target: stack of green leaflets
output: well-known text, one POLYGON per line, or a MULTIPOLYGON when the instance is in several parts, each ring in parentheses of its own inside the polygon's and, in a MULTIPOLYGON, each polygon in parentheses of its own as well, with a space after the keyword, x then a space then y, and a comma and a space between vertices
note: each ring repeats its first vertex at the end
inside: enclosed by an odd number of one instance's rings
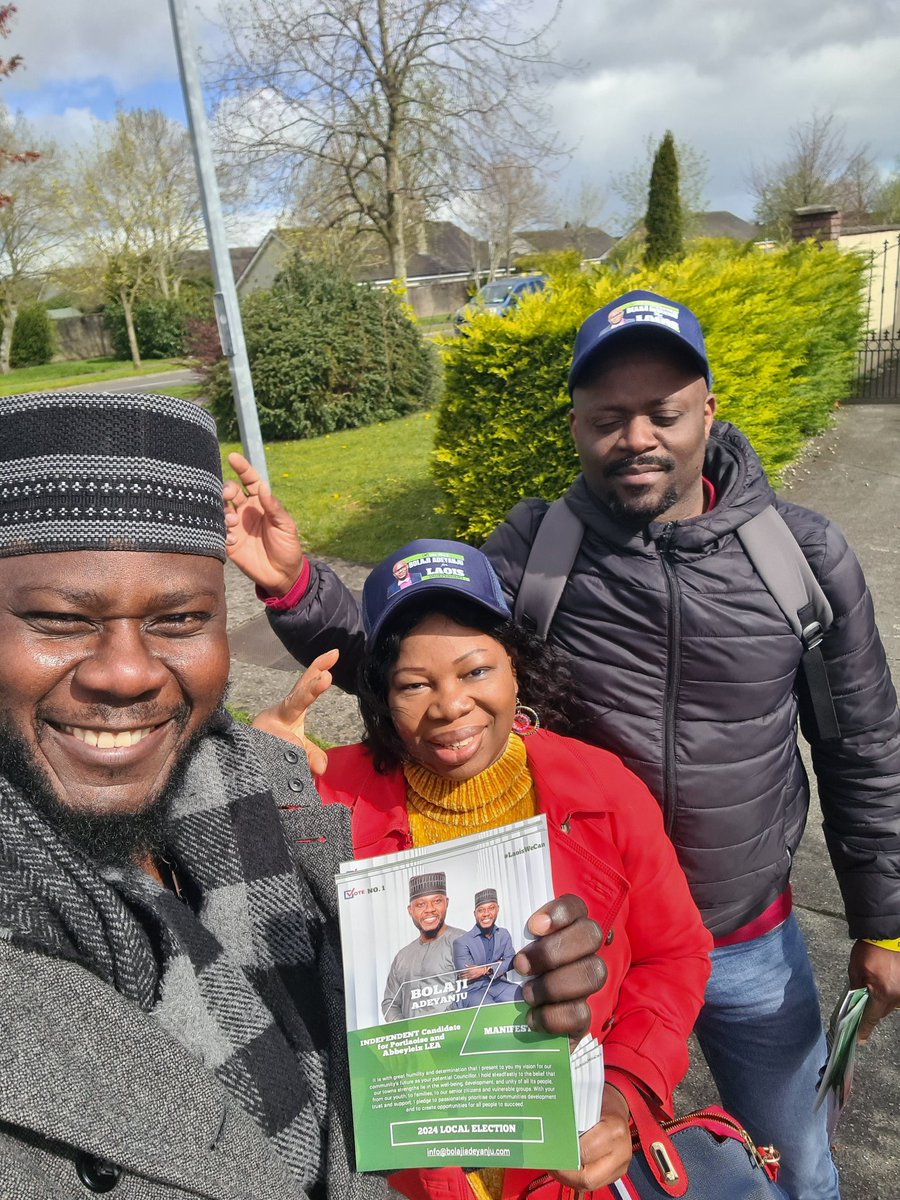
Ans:
POLYGON ((868 990, 863 988, 849 990, 837 1004, 832 1015, 827 1036, 829 1055, 819 1086, 815 1109, 825 1103, 828 1135, 832 1137, 840 1115, 850 1095, 857 1053, 859 1028, 868 997, 868 990))
POLYGON ((343 864, 337 882, 346 990, 345 994, 357 1167, 362 1171, 457 1165, 571 1170, 579 1167, 578 1116, 593 1125, 602 1092, 602 1050, 590 1038, 580 1047, 573 1073, 567 1038, 531 1031, 521 993, 522 978, 511 968, 511 956, 528 941, 527 918, 553 895, 546 820, 542 815, 510 826, 404 852, 343 864), (501 960, 486 962, 487 972, 474 981, 454 945, 461 938, 476 946, 480 927, 473 911, 486 889, 497 899, 490 950, 506 947, 501 960), (581 1076, 593 1103, 578 1091, 581 1076))

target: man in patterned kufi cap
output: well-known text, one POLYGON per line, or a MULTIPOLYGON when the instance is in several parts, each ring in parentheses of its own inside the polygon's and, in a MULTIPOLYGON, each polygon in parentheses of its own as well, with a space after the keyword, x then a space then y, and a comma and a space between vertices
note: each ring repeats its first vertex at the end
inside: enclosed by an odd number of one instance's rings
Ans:
MULTIPOLYGON (((383 1200, 386 1181, 352 1172, 342 973, 334 951, 334 877, 341 861, 352 857, 348 811, 321 808, 305 754, 232 720, 221 705, 229 669, 224 587, 225 539, 220 451, 212 418, 197 404, 168 397, 60 392, 0 399, 0 1010, 3 1014, 0 1110, 0 1196, 36 1200, 44 1196, 123 1191, 136 1200, 176 1195, 191 1200, 243 1195, 281 1200, 383 1200)), ((594 955, 576 924, 579 909, 562 900, 542 919, 561 932, 530 951, 542 964, 550 1009, 572 1034, 583 1029, 582 1004, 563 1004, 565 962, 594 955)))
POLYGON ((316 796, 305 759, 265 736, 236 725, 221 706, 229 668, 224 589, 224 525, 220 452, 212 419, 198 404, 164 397, 48 393, 0 399, 0 988, 7 1098, 0 1108, 0 1195, 26 1197, 117 1188, 137 1197, 243 1195, 381 1198, 385 1184, 352 1174, 342 1135, 331 1145, 326 1131, 348 1123, 342 1036, 329 1038, 342 1024, 339 968, 316 933, 329 915, 316 899, 331 889, 337 864, 352 848, 333 836, 308 877, 291 853, 310 830, 290 826, 298 795, 316 796))
POLYGON ((393 960, 383 993, 382 1014, 388 1022, 436 1013, 456 1006, 459 991, 453 961, 453 941, 464 931, 445 923, 449 904, 445 872, 433 871, 412 876, 409 880, 409 899, 408 912, 418 932, 418 937, 398 951, 393 960))

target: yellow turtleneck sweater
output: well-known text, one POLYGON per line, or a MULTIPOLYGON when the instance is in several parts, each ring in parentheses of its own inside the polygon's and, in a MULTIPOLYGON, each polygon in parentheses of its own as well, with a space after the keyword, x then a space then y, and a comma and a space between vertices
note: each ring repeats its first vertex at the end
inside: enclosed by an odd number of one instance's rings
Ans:
MULTIPOLYGON (((518 736, 511 734, 507 748, 500 759, 473 779, 459 782, 442 778, 416 763, 404 766, 407 789, 407 807, 413 845, 428 845, 504 825, 534 816, 537 810, 534 785, 528 768, 524 743, 518 736)), ((502 1193, 503 1168, 468 1173, 468 1180, 478 1200, 499 1200, 502 1193)))

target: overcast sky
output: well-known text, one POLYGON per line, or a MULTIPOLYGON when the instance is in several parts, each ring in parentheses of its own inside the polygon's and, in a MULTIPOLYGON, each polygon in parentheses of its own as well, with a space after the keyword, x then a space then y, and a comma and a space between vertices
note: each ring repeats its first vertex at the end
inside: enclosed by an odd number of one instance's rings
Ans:
MULTIPOLYGON (((562 142, 575 148, 559 184, 575 192, 583 179, 607 189, 611 174, 628 169, 641 153, 648 133, 659 139, 667 128, 705 154, 709 162, 708 206, 752 218, 752 201, 745 181, 752 161, 777 160, 785 154, 789 127, 818 112, 833 112, 846 127, 848 144, 868 143, 871 154, 885 171, 900 157, 900 5, 894 0, 643 0, 565 0, 555 31, 558 58, 576 69, 553 85, 552 112, 562 142)), ((23 54, 27 66, 2 83, 0 97, 47 133, 66 141, 86 135, 93 116, 108 120, 118 102, 127 108, 155 106, 184 119, 166 0, 18 0, 19 9, 3 52, 23 54)), ((213 35, 202 14, 215 12, 215 0, 194 3, 201 40, 209 47, 213 35)), ((611 195, 606 217, 611 221, 616 199, 611 195)))

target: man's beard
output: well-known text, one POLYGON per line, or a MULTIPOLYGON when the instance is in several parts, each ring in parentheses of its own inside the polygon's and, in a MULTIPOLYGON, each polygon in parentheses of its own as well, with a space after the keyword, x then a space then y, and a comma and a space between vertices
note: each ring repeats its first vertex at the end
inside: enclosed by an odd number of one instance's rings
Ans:
MULTIPOLYGON (((653 494, 642 497, 638 496, 631 500, 625 498, 613 488, 605 489, 600 498, 613 514, 627 521, 642 525, 651 522, 674 506, 680 498, 678 490, 674 483, 670 483, 662 494, 653 494)), ((635 466, 657 466, 667 473, 675 469, 675 461, 666 456, 646 456, 636 455, 617 462, 614 469, 606 472, 606 480, 612 480, 626 469, 635 466)))
MULTIPOLYGON (((185 776, 191 756, 199 742, 213 730, 220 728, 226 714, 220 705, 179 750, 166 780, 138 812, 96 814, 68 808, 60 799, 49 776, 36 762, 32 748, 4 715, 0 720, 0 771, 22 794, 24 799, 57 833, 97 866, 124 866, 161 853, 165 846, 172 802, 185 776)), ((189 709, 185 706, 174 717, 183 727, 189 717, 189 709)))
POLYGON ((426 930, 419 926, 418 926, 421 937, 426 940, 433 940, 440 934, 444 927, 445 923, 445 919, 442 919, 439 925, 432 930, 426 930))

